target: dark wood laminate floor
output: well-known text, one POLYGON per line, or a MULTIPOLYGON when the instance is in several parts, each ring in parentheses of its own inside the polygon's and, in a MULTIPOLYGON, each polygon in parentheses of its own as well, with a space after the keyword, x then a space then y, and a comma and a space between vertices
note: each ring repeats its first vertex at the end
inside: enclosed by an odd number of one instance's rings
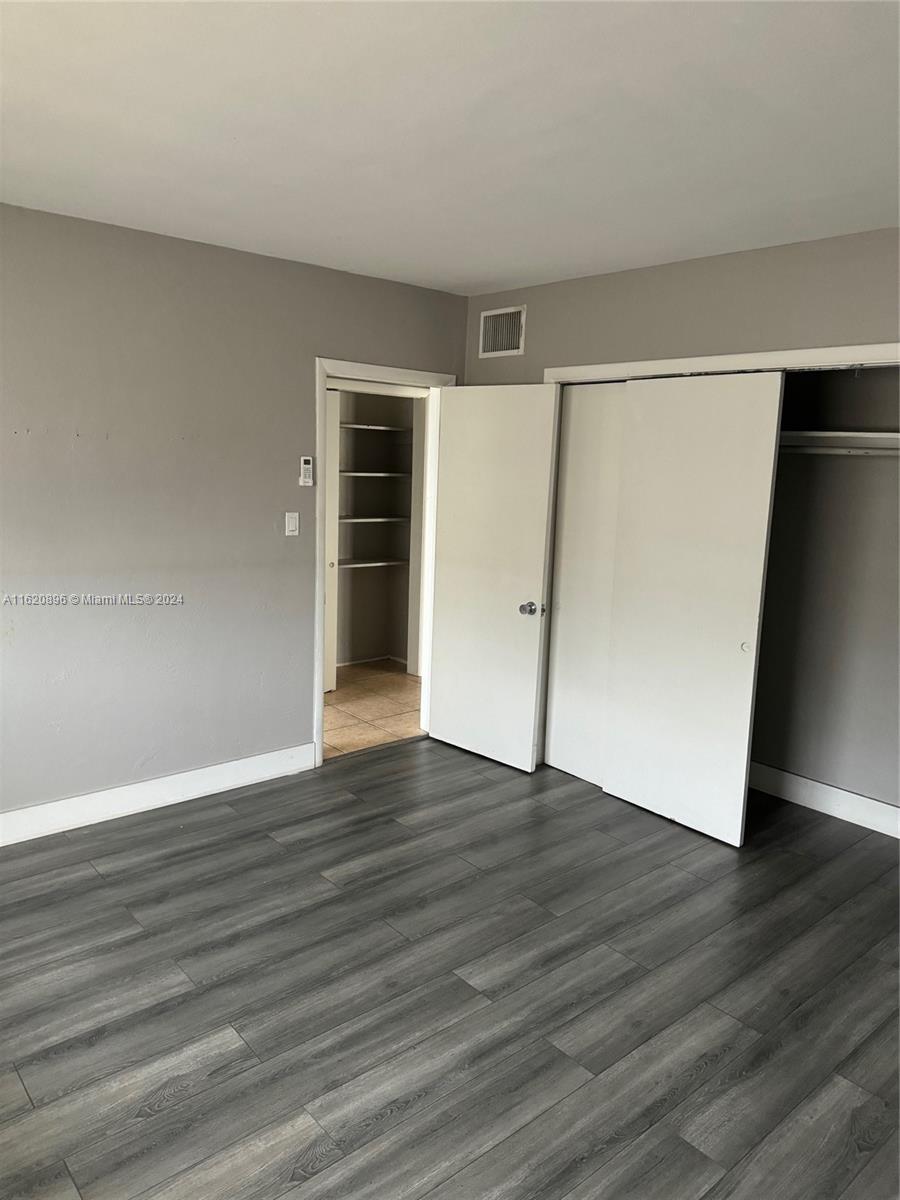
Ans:
POLYGON ((755 796, 748 844, 739 852, 639 810, 549 768, 530 777, 434 742, 420 740, 337 760, 317 772, 30 842, 0 851, 0 1024, 0 1196, 48 1200, 415 1200, 827 1200, 893 1200, 897 1195, 897 843, 801 808, 755 796))

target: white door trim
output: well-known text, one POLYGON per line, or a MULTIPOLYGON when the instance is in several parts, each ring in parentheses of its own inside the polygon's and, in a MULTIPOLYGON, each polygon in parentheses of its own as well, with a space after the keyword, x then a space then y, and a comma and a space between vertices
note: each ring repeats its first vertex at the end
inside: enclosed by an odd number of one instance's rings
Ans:
MULTIPOLYGON (((371 381, 365 381, 365 389, 367 394, 374 395, 384 395, 393 397, 424 398, 428 396, 429 388, 420 386, 409 386, 400 384, 371 381)), ((329 375, 328 389, 351 392, 360 390, 360 380, 345 378, 329 375)))
POLYGON ((900 342, 851 346, 829 347, 697 357, 635 361, 545 368, 543 382, 572 383, 593 383, 619 381, 634 378, 761 371, 794 370, 849 369, 854 367, 900 365, 900 342))
POLYGON ((456 384, 456 375, 425 372, 417 370, 316 357, 316 456, 317 468, 315 508, 316 512, 316 559, 313 694, 315 765, 320 767, 324 758, 324 669, 325 635, 324 611, 326 558, 325 535, 325 467, 326 391, 337 383, 345 391, 351 383, 369 383, 386 387, 396 385, 401 396, 404 388, 427 389, 425 432, 425 457, 422 524, 421 589, 421 608, 419 654, 420 672, 422 676, 422 710, 419 718, 423 729, 428 729, 434 564, 434 525, 436 517, 436 477, 439 388, 456 384))
POLYGON ((456 383, 456 375, 417 371, 417 370, 317 357, 317 375, 320 368, 328 376, 332 376, 339 380, 343 390, 348 390, 348 381, 393 384, 424 388, 452 386, 456 383))
POLYGON ((419 659, 421 680, 420 707, 420 727, 428 732, 430 728, 431 693, 431 663, 433 632, 437 506, 441 389, 436 386, 431 388, 425 410, 422 518, 419 642, 419 659))

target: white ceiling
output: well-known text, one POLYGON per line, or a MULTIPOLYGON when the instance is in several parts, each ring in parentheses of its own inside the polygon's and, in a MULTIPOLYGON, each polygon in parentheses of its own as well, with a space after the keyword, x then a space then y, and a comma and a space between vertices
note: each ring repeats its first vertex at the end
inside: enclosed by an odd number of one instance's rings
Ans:
POLYGON ((897 224, 897 5, 853 2, 717 3, 332 3, 20 3, 3 5, 3 198, 11 203, 471 294, 897 224))

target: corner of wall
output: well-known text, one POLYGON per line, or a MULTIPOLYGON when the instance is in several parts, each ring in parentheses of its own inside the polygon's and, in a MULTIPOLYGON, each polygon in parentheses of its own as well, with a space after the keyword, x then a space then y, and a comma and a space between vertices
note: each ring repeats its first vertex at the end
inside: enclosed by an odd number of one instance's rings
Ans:
POLYGON ((478 300, 477 296, 466 296, 465 317, 464 374, 461 383, 467 385, 472 377, 473 369, 472 360, 476 343, 469 334, 470 325, 474 306, 478 300))

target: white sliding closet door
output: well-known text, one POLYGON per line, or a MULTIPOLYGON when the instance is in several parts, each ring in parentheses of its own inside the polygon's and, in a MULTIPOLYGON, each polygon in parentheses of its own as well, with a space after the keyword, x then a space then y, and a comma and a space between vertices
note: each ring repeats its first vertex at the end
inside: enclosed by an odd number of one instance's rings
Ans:
MULTIPOLYGON (((615 494, 615 532, 609 531, 609 510, 597 525, 593 543, 581 544, 581 553, 607 555, 613 535, 612 581, 601 571, 593 585, 596 608, 581 594, 574 628, 567 628, 565 599, 571 554, 558 557, 557 585, 564 600, 553 630, 564 646, 578 636, 592 644, 597 682, 592 714, 598 732, 588 764, 549 730, 547 762, 597 782, 611 793, 736 846, 742 842, 757 653, 782 386, 780 372, 741 375, 639 380, 624 384, 624 396, 605 400, 613 427, 605 455, 618 443, 617 479, 608 483, 615 494)), ((570 443, 589 435, 589 422, 602 420, 575 397, 570 443)), ((555 721, 562 710, 556 693, 569 685, 557 670, 549 703, 555 721)), ((582 473, 590 469, 587 455, 578 450, 582 473)), ((576 484, 562 482, 563 503, 576 484)))
POLYGON ((441 392, 430 717, 431 736, 527 771, 533 771, 542 749, 547 620, 543 612, 549 596, 549 561, 554 503, 559 392, 555 385, 514 386, 445 388, 441 392))
POLYGON ((612 604, 622 430, 627 384, 623 383, 572 386, 563 390, 551 622, 545 762, 602 787, 608 721, 608 660, 612 604))

